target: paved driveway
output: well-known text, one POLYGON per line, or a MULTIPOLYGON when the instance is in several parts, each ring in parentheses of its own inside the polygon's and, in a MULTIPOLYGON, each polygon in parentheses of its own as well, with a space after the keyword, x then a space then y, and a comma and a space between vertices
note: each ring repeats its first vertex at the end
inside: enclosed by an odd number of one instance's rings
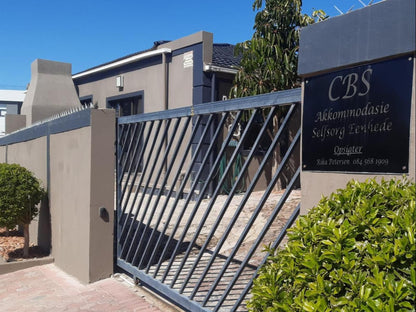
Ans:
POLYGON ((123 276, 118 276, 87 285, 82 284, 74 278, 64 273, 53 264, 48 264, 42 266, 34 267, 7 274, 0 275, 0 311, 4 312, 9 311, 55 311, 124 311, 157 312, 178 311, 158 299, 146 291, 129 283, 123 276))

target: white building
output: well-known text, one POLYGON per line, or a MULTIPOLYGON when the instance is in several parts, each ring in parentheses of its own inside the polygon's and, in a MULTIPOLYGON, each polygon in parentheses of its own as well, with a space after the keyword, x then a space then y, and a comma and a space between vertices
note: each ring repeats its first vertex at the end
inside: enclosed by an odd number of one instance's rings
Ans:
POLYGON ((25 97, 26 91, 18 90, 0 90, 0 136, 5 135, 5 114, 20 114, 20 110, 25 97))

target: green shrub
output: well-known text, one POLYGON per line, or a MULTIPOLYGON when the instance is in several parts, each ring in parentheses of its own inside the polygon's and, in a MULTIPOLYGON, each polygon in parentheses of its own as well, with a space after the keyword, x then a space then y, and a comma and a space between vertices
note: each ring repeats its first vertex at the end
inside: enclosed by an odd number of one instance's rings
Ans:
POLYGON ((261 269, 252 289, 252 299, 247 303, 251 311, 415 311, 416 268, 415 225, 416 221, 415 200, 415 184, 405 179, 377 182, 373 179, 363 183, 351 181, 344 190, 339 190, 328 198, 324 198, 305 216, 301 216, 289 233, 289 241, 284 249, 273 251, 268 261, 261 269))
POLYGON ((29 239, 29 225, 32 220, 38 213, 37 205, 43 197, 45 193, 39 182, 33 174, 25 168, 17 164, 12 164, 0 163, 0 226, 10 228, 20 225, 23 227, 25 239, 24 250, 24 256, 28 257, 29 239))

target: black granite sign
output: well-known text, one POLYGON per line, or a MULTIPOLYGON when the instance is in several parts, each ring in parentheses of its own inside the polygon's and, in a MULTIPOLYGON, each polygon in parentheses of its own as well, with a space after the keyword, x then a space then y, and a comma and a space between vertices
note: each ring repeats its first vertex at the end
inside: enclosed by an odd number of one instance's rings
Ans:
POLYGON ((410 119, 411 107, 413 60, 411 56, 407 56, 391 60, 360 66, 306 79, 304 89, 302 159, 303 170, 353 172, 404 173, 408 172, 410 119))

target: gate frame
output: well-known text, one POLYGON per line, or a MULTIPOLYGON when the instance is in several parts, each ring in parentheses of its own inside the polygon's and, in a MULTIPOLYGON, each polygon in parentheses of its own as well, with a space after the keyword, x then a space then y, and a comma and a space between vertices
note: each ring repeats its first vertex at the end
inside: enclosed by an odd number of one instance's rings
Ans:
MULTIPOLYGON (((277 106, 296 105, 301 105, 301 88, 293 89, 255 96, 200 104, 192 106, 169 110, 121 117, 117 118, 116 135, 116 177, 117 181, 116 188, 116 205, 115 240, 117 253, 116 254, 116 265, 126 271, 133 275, 136 282, 151 289, 166 299, 189 311, 212 311, 203 307, 197 302, 180 293, 174 289, 154 278, 148 274, 120 258, 121 251, 119 244, 119 235, 121 230, 121 226, 118 221, 122 207, 120 202, 121 194, 123 174, 119 160, 121 155, 119 125, 141 122, 145 122, 184 117, 192 117, 196 115, 212 114, 250 109, 265 108, 277 106)), ((298 205, 282 231, 282 235, 279 236, 278 241, 282 240, 287 228, 296 220, 300 210, 300 206, 298 205)), ((256 274, 261 266, 266 261, 263 261, 256 270, 256 274)), ((251 287, 250 282, 246 288, 247 292, 251 287)), ((240 299, 236 304, 242 303, 240 299)), ((298 134, 300 137, 300 129, 298 134)))

